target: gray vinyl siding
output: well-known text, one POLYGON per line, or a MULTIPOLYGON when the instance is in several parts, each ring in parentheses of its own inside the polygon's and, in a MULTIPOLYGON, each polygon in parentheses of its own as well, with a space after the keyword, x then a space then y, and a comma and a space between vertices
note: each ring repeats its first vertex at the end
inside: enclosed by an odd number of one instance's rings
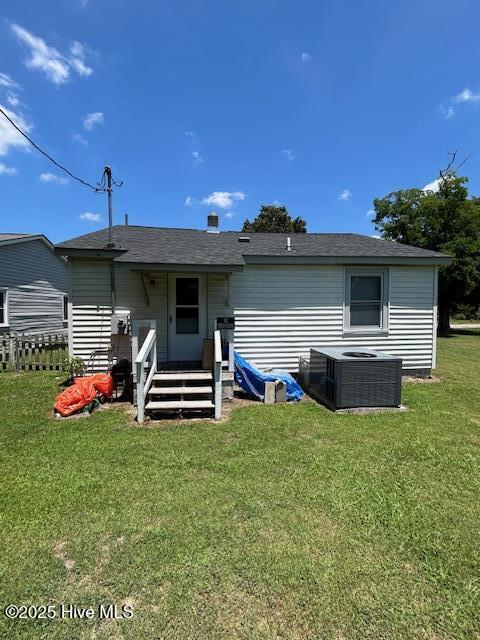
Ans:
POLYGON ((231 277, 224 274, 208 274, 208 336, 212 337, 215 326, 216 317, 229 316, 233 315, 233 310, 229 303, 229 279, 231 283, 231 277))
MULTIPOLYGON (((345 269, 342 265, 320 266, 247 266, 243 272, 231 274, 207 274, 208 333, 211 337, 216 316, 236 315, 235 347, 240 354, 256 363, 260 368, 279 367, 292 371, 297 371, 299 356, 308 357, 310 347, 344 346, 368 346, 399 355, 403 358, 405 369, 429 369, 434 365, 436 313, 435 287, 437 270, 433 267, 389 267, 388 317, 389 321, 388 334, 380 336, 344 336, 343 323, 345 291, 345 269)), ((111 300, 109 263, 105 261, 72 260, 72 342, 74 354, 87 360, 94 349, 109 346, 111 330, 111 300)), ((168 278, 166 273, 152 272, 145 280, 149 301, 148 305, 140 276, 130 266, 119 264, 115 266, 116 298, 116 312, 129 313, 131 319, 155 319, 157 323, 158 357, 160 361, 168 359, 168 278)))
POLYGON ((52 334, 66 331, 67 325, 63 319, 63 294, 68 292, 66 262, 53 254, 52 250, 41 240, 29 240, 0 246, 0 287, 8 287, 9 305, 9 326, 0 328, 0 333, 14 332, 31 334, 44 333, 52 334))
MULTIPOLYGON (((71 354, 81 357, 87 363, 95 350, 105 350, 111 342, 112 310, 110 263, 104 260, 75 260, 71 261, 72 328, 71 341, 71 354)), ((167 359, 167 274, 155 274, 146 280, 149 301, 148 305, 139 273, 130 270, 126 265, 115 265, 116 313, 129 313, 131 320, 152 319, 157 320, 157 350, 159 362, 167 359)), ((95 359, 97 369, 105 368, 108 361, 104 354, 95 359)))
MULTIPOLYGON (((80 357, 87 363, 94 351, 107 349, 111 341, 111 317, 112 313, 109 263, 105 261, 84 260, 80 261, 73 260, 71 267, 71 276, 70 289, 72 322, 71 335, 71 355, 80 357)), ((97 368, 104 370, 109 360, 105 354, 96 358, 97 368)))
POLYGON ((167 323, 168 279, 166 273, 153 273, 144 278, 145 285, 148 296, 148 305, 140 274, 133 271, 126 265, 118 264, 115 268, 116 298, 116 312, 128 312, 132 320, 156 320, 157 328, 157 357, 160 362, 167 360, 167 323))
POLYGON ((297 371, 299 356, 308 357, 310 347, 366 346, 383 350, 402 357, 404 369, 429 369, 434 366, 435 304, 435 286, 436 272, 434 267, 389 267, 389 329, 387 335, 344 335, 343 329, 345 274, 343 266, 308 266, 302 267, 252 266, 232 276, 230 295, 236 318, 235 347, 240 354, 256 363, 261 368, 276 367, 297 371))

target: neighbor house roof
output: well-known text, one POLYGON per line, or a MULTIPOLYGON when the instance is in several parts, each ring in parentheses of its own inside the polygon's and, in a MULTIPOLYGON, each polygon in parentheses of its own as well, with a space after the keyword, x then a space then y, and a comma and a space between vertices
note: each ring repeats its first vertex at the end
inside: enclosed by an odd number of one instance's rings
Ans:
POLYGON ((211 233, 201 230, 173 228, 116 225, 112 228, 114 246, 108 246, 109 237, 108 228, 71 239, 56 245, 55 252, 62 255, 112 257, 116 262, 156 265, 227 266, 240 268, 247 263, 292 263, 311 264, 323 262, 336 263, 399 263, 410 262, 432 264, 449 262, 450 258, 440 253, 377 238, 352 233, 312 233, 302 234, 226 232, 211 233), (287 237, 290 237, 291 251, 287 249, 287 237))
POLYGON ((49 248, 53 249, 53 245, 47 237, 42 234, 24 233, 0 233, 0 245, 13 244, 21 242, 36 240, 40 240, 46 244, 49 248))

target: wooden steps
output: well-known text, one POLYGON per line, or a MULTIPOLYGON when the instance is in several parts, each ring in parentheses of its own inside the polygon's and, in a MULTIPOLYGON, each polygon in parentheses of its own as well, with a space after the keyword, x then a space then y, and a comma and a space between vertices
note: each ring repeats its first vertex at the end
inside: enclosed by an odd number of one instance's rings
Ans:
POLYGON ((168 381, 201 380, 212 380, 213 376, 211 372, 203 370, 201 371, 191 371, 183 372, 177 371, 157 373, 153 376, 153 382, 162 381, 168 381))
POLYGON ((212 394, 213 392, 213 386, 168 386, 154 386, 156 387, 151 387, 148 393, 150 395, 182 395, 197 394, 195 395, 212 394))
POLYGON ((210 370, 181 371, 173 370, 157 372, 153 377, 152 383, 146 394, 148 399, 144 409, 153 417, 166 411, 193 412, 206 411, 210 413, 215 410, 213 376, 210 370))
POLYGON ((214 409, 215 405, 211 400, 183 400, 179 401, 152 401, 148 402, 145 408, 148 410, 157 411, 180 409, 196 410, 203 409, 214 409))

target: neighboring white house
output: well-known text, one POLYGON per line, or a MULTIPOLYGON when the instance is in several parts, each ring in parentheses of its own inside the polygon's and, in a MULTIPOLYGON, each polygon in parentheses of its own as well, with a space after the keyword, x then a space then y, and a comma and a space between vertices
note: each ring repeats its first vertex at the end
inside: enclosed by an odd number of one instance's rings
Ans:
MULTIPOLYGON (((58 255, 67 257, 70 272, 69 341, 71 354, 88 361, 94 351, 108 348, 118 320, 123 319, 133 327, 136 320, 155 320, 158 363, 201 360, 203 338, 211 337, 218 317, 231 316, 235 319, 234 348, 260 368, 277 367, 296 372, 299 356, 308 356, 311 347, 368 346, 401 356, 405 373, 428 374, 436 364, 437 266, 449 263, 450 258, 442 254, 380 239, 354 234, 285 234, 226 232, 134 226, 114 226, 112 244, 107 229, 81 236, 57 245, 55 250, 58 255)), ((96 367, 105 367, 107 355, 99 356, 96 367)))
POLYGON ((67 331, 68 294, 67 267, 65 259, 55 255, 52 243, 42 234, 24 234, 0 233, 0 335, 7 333, 32 334, 52 334, 67 331))

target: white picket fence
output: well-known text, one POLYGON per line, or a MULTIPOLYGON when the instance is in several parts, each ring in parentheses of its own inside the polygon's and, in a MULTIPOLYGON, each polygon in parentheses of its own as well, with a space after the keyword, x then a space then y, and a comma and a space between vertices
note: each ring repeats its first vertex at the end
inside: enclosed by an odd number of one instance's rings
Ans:
POLYGON ((63 370, 64 362, 68 355, 68 342, 66 334, 45 335, 41 334, 29 335, 20 335, 0 334, 0 371, 12 371, 16 372, 30 370, 38 371, 49 370, 63 370))

